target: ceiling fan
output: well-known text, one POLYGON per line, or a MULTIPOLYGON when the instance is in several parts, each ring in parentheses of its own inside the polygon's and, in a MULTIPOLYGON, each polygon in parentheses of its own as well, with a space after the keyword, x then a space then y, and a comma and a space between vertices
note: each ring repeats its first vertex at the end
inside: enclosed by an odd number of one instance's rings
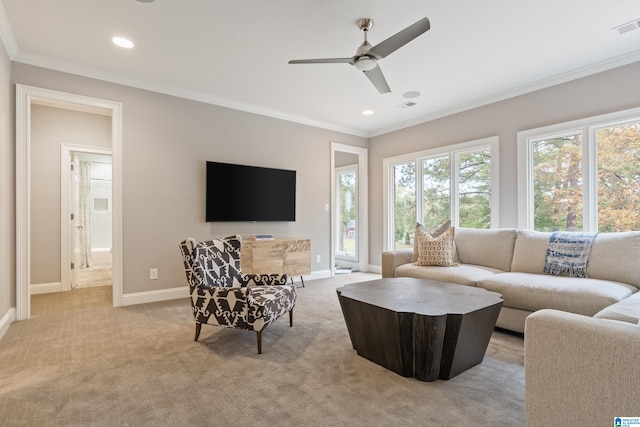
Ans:
POLYGON ((387 56, 430 29, 430 23, 426 17, 413 24, 390 37, 373 47, 367 40, 367 32, 373 27, 373 20, 368 18, 358 20, 358 25, 364 35, 364 41, 358 48, 354 57, 342 58, 309 59, 299 60, 290 60, 288 64, 346 63, 352 65, 363 72, 381 94, 390 92, 391 91, 381 70, 378 64, 379 60, 387 56))

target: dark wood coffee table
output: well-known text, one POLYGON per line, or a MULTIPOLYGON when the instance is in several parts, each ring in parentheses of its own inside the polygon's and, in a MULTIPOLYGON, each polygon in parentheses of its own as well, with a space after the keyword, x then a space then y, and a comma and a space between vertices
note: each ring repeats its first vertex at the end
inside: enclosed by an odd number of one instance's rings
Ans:
POLYGON ((449 379, 482 362, 503 301, 500 294, 479 288, 435 281, 409 278, 385 278, 379 280, 350 284, 336 290, 353 347, 359 355, 403 376, 425 381, 434 381, 438 379, 449 379))

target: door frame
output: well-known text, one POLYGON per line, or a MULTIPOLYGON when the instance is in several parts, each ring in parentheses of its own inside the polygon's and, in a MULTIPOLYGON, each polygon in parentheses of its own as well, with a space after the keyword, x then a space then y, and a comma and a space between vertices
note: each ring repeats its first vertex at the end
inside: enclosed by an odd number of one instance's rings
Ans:
MULTIPOLYGON (((72 212, 73 203, 71 199, 71 187, 73 184, 73 175, 70 169, 71 162, 70 161, 71 153, 95 154, 111 156, 113 162, 112 149, 107 148, 83 146, 61 143, 61 156, 60 160, 61 168, 61 232, 61 291, 67 291, 71 290, 71 275, 70 266, 72 261, 73 239, 73 230, 70 224, 70 216, 72 212)), ((112 189, 112 200, 113 198, 113 187, 112 189)))
POLYGON ((111 117, 111 140, 113 176, 113 289, 113 307, 122 306, 123 296, 123 250, 122 189, 122 103, 25 85, 16 83, 16 237, 16 320, 25 320, 31 317, 30 289, 31 283, 31 228, 30 178, 31 166, 30 156, 31 142, 31 105, 36 104, 52 107, 105 115, 111 117))
POLYGON ((366 148, 331 142, 331 157, 330 161, 331 177, 331 216, 330 249, 330 261, 331 275, 335 276, 335 234, 337 226, 336 221, 336 206, 335 199, 336 195, 335 186, 335 152, 341 152, 356 154, 358 157, 357 179, 358 185, 358 242, 359 253, 358 264, 358 269, 363 272, 369 271, 368 261, 369 257, 368 252, 368 149, 366 148))

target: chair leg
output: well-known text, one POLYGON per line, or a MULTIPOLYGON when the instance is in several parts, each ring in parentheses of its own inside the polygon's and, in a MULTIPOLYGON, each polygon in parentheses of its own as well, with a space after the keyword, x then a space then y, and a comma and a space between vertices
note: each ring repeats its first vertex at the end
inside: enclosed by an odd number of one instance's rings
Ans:
POLYGON ((301 281, 303 289, 305 287, 304 280, 302 276, 300 276, 301 281))
POLYGON ((196 323, 195 336, 194 341, 198 341, 199 336, 201 331, 201 323, 197 322, 196 323))
POLYGON ((289 312, 290 327, 294 326, 293 325, 293 310, 292 308, 289 312))
POLYGON ((262 352, 262 338, 261 331, 256 331, 257 340, 258 354, 261 354, 262 352))

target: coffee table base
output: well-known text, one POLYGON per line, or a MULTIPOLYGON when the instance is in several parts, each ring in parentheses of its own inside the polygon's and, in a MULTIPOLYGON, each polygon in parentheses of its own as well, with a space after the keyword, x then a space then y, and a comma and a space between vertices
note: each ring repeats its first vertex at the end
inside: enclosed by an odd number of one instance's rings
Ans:
POLYGON ((502 304, 501 302, 464 314, 423 315, 409 312, 399 312, 366 303, 343 296, 338 289, 339 299, 353 347, 359 355, 400 375, 424 381, 447 380, 482 362, 502 304))

